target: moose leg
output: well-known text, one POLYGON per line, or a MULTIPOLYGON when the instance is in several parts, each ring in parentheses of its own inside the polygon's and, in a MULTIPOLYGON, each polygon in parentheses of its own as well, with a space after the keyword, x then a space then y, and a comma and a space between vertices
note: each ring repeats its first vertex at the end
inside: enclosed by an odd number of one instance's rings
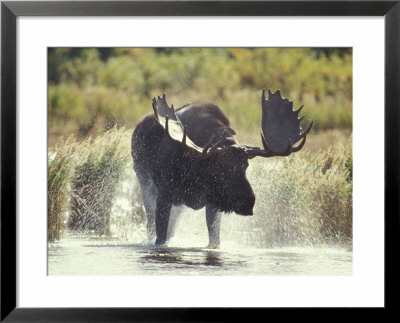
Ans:
POLYGON ((160 195, 157 199, 157 205, 155 214, 156 236, 156 240, 155 244, 157 245, 161 245, 165 243, 167 238, 168 228, 168 224, 171 210, 172 204, 169 200, 161 196, 160 195))
POLYGON ((219 247, 220 243, 220 230, 221 218, 221 214, 218 209, 217 207, 207 205, 206 208, 206 219, 209 237, 209 245, 206 247, 214 249, 219 247))
POLYGON ((153 181, 149 176, 138 175, 138 177, 140 184, 142 195, 143 202, 146 213, 147 221, 147 235, 149 241, 153 241, 156 235, 155 228, 155 214, 156 208, 157 190, 153 181))
POLYGON ((175 230, 177 223, 179 220, 180 213, 182 212, 183 206, 173 206, 170 213, 169 221, 168 226, 167 241, 171 239, 174 235, 175 234, 175 230))

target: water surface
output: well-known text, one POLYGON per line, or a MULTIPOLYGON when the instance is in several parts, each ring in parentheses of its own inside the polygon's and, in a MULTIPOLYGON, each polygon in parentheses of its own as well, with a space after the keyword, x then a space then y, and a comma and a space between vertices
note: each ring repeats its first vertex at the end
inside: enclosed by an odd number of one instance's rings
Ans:
POLYGON ((223 214, 221 226, 221 249, 207 249, 208 235, 204 209, 196 211, 188 208, 173 208, 171 216, 173 217, 180 213, 174 236, 169 241, 167 246, 157 247, 147 241, 145 221, 135 223, 129 220, 132 214, 133 181, 126 180, 115 198, 111 212, 111 227, 112 237, 99 237, 93 234, 66 231, 61 241, 48 244, 48 275, 55 275, 352 275, 352 250, 351 243, 344 245, 333 245, 318 238, 318 228, 311 218, 302 219, 301 223, 292 221, 290 217, 281 217, 275 212, 268 211, 260 201, 255 210, 255 216, 245 217, 232 214, 223 214))
POLYGON ((234 242, 225 241, 220 249, 215 250, 205 248, 206 241, 183 242, 178 239, 172 240, 168 246, 156 247, 146 242, 138 243, 130 243, 117 239, 101 238, 86 234, 67 232, 60 242, 48 244, 48 275, 55 275, 352 275, 352 252, 345 247, 291 247, 265 248, 249 246, 241 246, 234 242))

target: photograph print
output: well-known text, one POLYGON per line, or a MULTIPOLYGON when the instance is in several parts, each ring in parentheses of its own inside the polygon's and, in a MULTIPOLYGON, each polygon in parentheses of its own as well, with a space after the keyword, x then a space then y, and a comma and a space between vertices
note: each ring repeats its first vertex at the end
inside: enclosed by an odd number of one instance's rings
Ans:
POLYGON ((353 247, 352 93, 353 81, 352 48, 111 48, 48 48, 48 211, 47 215, 48 275, 121 275, 125 276, 172 275, 342 276, 352 275, 353 247))

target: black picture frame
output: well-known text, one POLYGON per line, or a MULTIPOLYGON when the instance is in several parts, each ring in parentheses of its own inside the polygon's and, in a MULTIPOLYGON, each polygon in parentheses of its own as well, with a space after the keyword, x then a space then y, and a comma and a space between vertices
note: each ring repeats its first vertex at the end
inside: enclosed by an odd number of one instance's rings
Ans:
MULTIPOLYGON (((396 296, 392 293, 399 286, 397 268, 394 263, 399 254, 399 170, 400 49, 400 0, 395 1, 85 1, 62 2, 52 1, 39 2, 33 1, 5 1, 1 3, 1 287, 1 321, 10 322, 84 322, 88 321, 105 322, 125 322, 130 321, 145 322, 228 321, 240 321, 245 317, 251 317, 258 321, 257 315, 264 315, 265 309, 187 308, 16 308, 17 293, 16 288, 16 213, 17 209, 16 192, 17 188, 16 175, 17 158, 16 153, 16 81, 16 19, 20 16, 384 16, 385 24, 385 178, 385 311, 396 309, 396 296)), ((377 309, 378 315, 382 314, 381 309, 377 309)))

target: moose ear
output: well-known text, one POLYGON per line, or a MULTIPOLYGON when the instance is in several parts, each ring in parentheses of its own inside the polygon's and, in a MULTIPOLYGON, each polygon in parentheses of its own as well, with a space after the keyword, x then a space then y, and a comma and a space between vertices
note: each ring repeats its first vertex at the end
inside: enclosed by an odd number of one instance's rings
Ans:
POLYGON ((176 115, 175 110, 173 105, 169 107, 166 100, 166 96, 164 93, 162 97, 158 96, 159 99, 153 98, 152 104, 154 112, 154 117, 158 122, 164 129, 166 135, 172 140, 182 143, 183 146, 188 148, 199 153, 202 153, 202 148, 198 147, 187 135, 186 129, 176 115))
POLYGON ((228 138, 233 136, 235 133, 235 131, 229 127, 226 127, 221 130, 217 135, 212 136, 207 144, 204 148, 202 154, 205 157, 212 155, 217 152, 224 151, 224 144, 228 138))

